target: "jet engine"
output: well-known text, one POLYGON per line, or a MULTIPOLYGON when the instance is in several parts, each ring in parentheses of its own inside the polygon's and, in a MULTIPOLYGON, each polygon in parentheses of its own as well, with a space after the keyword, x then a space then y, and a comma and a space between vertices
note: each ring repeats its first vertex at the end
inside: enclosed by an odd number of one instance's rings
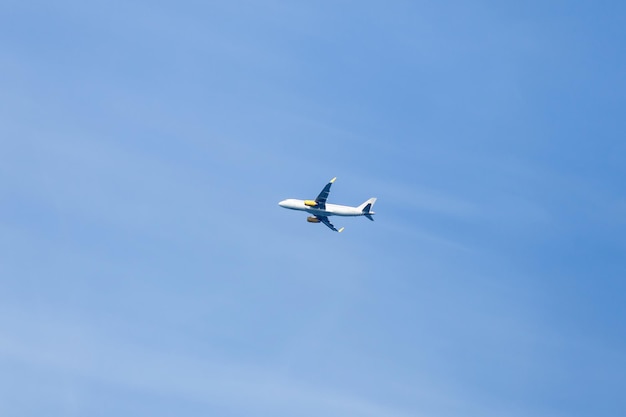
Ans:
POLYGON ((311 207, 315 207, 319 204, 316 201, 312 200, 305 200, 304 203, 307 206, 311 207))
POLYGON ((317 217, 313 216, 309 216, 308 218, 307 216, 307 222, 312 223, 320 223, 320 221, 317 217))

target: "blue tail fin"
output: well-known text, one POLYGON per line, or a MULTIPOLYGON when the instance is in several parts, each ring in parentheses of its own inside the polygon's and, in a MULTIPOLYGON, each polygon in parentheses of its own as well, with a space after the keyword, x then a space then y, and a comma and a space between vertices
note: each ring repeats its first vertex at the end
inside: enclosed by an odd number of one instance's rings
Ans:
POLYGON ((376 213, 372 211, 373 206, 376 201, 376 198, 370 198, 365 202, 361 204, 358 208, 362 211, 363 215, 367 217, 369 220, 373 221, 372 215, 376 213))

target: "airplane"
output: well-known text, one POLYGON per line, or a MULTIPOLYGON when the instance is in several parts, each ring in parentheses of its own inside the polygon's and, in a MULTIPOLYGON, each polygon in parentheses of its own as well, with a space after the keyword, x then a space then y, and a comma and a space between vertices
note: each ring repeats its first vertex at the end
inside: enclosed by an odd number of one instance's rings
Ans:
POLYGON ((288 199, 278 202, 279 206, 289 209, 309 212, 312 216, 307 217, 307 221, 311 223, 322 223, 335 232, 342 232, 345 228, 336 229, 333 224, 329 221, 328 217, 333 215, 340 216, 364 216, 373 221, 373 216, 375 213, 371 210, 377 199, 372 197, 360 205, 355 207, 331 204, 326 203, 332 184, 336 181, 336 176, 324 187, 315 200, 308 200, 288 199))

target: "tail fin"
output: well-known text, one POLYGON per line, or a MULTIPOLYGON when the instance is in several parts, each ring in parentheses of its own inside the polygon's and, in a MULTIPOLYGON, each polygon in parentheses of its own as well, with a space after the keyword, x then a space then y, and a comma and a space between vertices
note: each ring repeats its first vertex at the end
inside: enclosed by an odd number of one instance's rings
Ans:
POLYGON ((376 213, 372 211, 373 206, 375 203, 377 199, 375 198, 370 198, 359 206, 358 207, 362 212, 369 220, 373 221, 373 218, 370 216, 376 213))

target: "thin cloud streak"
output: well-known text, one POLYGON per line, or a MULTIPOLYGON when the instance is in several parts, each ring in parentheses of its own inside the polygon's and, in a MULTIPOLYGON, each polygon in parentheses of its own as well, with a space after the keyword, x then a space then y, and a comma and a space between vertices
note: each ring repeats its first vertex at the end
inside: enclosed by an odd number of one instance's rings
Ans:
POLYGON ((12 323, 8 326, 5 318, 1 326, 6 330, 0 338, 0 353, 2 360, 28 364, 53 372, 76 375, 87 379, 110 383, 123 387, 205 403, 211 405, 221 405, 234 410, 254 412, 264 409, 269 412, 276 411, 300 410, 300 415, 313 416, 322 414, 330 416, 350 415, 368 417, 413 417, 418 414, 400 411, 354 397, 338 394, 301 384, 295 380, 281 378, 272 371, 255 368, 249 364, 230 363, 226 360, 217 359, 210 361, 190 358, 153 350, 144 346, 135 346, 119 343, 115 338, 103 337, 81 326, 69 325, 40 317, 32 320, 14 314, 12 323), (7 327, 20 326, 8 335, 7 327))

